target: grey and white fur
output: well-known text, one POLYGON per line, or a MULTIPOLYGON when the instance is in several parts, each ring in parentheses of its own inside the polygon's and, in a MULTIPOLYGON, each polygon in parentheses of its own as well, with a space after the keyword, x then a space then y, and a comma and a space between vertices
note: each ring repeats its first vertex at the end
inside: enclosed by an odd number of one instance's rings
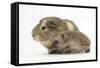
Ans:
POLYGON ((90 51, 90 41, 89 39, 84 33, 80 32, 80 31, 73 21, 67 19, 63 19, 56 17, 46 17, 42 19, 41 19, 39 23, 36 27, 32 29, 32 35, 33 39, 39 41, 42 45, 48 49, 48 53, 51 54, 65 54, 80 53, 86 53, 90 51))

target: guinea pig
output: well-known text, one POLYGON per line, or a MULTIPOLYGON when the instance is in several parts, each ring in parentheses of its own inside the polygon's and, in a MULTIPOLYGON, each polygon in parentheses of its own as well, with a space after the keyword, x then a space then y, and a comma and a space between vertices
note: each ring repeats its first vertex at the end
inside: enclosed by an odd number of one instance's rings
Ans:
POLYGON ((63 31, 65 32, 60 32, 58 35, 53 38, 53 41, 50 47, 49 48, 49 53, 52 54, 62 54, 69 53, 67 54, 74 53, 85 53, 89 52, 90 48, 90 41, 86 35, 81 32, 71 31, 63 31))
POLYGON ((63 19, 56 17, 44 17, 46 18, 42 18, 39 23, 40 24, 35 25, 37 26, 33 28, 32 31, 32 36, 34 40, 39 41, 42 45, 48 49, 48 53, 51 54, 65 54, 70 53, 68 54, 75 53, 84 53, 89 52, 90 48, 90 41, 86 35, 81 32, 80 31, 73 21, 67 19, 63 19))

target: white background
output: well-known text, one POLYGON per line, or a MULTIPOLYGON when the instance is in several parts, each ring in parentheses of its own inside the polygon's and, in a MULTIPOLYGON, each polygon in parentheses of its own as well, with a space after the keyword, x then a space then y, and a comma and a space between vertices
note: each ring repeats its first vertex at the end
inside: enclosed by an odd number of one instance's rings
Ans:
MULTIPOLYGON (((2 0, 0 3, 0 42, 1 40, 0 45, 0 68, 16 68, 16 67, 10 64, 10 4, 13 2, 15 2, 15 0, 2 0)), ((91 68, 99 68, 100 64, 99 60, 98 62, 92 62, 78 63, 72 63, 60 64, 46 65, 28 66, 24 67, 26 66, 18 67, 21 68, 59 68, 63 67, 64 68, 68 67, 73 68, 77 67, 78 68, 88 68, 86 67, 91 68)), ((48 1, 50 0, 33 0, 35 1, 31 0, 27 0, 30 2, 38 2, 43 3, 41 2, 47 3, 51 3, 64 4, 79 5, 83 5, 92 6, 90 5, 98 6, 99 9, 100 6, 99 4, 100 2, 99 0, 62 0, 64 1, 60 0, 56 0, 50 1, 52 0, 48 1)), ((100 47, 98 44, 99 47, 98 48, 100 53, 100 47)), ((21 1, 28 1, 26 0, 18 0, 21 1)), ((99 33, 98 35, 100 34, 99 30, 98 33, 99 33)), ((100 26, 100 25, 98 22, 99 26, 100 26)), ((100 55, 98 52, 99 56, 100 56, 100 55)), ((99 13, 98 14, 99 16, 99 13)))
POLYGON ((20 4, 19 7, 19 61, 20 65, 22 63, 33 63, 46 62, 63 61, 71 61, 82 60, 95 59, 95 50, 96 52, 95 47, 96 49, 95 42, 95 26, 96 20, 95 21, 96 11, 95 9, 84 8, 62 7, 45 6, 35 5, 24 5, 20 4), (68 55, 70 54, 57 55, 53 54, 53 55, 48 54, 46 48, 42 47, 44 46, 39 43, 41 42, 36 42, 32 37, 32 33, 31 33, 33 28, 38 24, 40 19, 48 16, 54 16, 59 17, 63 19, 69 19, 75 22, 75 24, 79 27, 80 31, 86 34, 89 38, 91 40, 90 51, 89 53, 72 54, 68 55))

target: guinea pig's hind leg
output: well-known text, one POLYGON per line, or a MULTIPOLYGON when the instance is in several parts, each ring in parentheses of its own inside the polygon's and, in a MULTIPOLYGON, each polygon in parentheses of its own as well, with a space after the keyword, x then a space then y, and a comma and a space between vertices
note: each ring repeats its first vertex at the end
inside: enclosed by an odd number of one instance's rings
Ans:
POLYGON ((70 54, 71 53, 70 46, 68 46, 64 48, 61 52, 61 54, 70 54))

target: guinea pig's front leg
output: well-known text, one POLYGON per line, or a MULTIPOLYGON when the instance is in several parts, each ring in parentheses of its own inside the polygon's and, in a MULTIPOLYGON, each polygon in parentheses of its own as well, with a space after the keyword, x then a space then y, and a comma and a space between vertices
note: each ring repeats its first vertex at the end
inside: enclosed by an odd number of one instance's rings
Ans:
POLYGON ((60 54, 60 53, 57 49, 53 48, 48 50, 49 54, 60 54))
POLYGON ((51 46, 48 51, 50 55, 51 54, 60 54, 59 50, 58 49, 58 41, 56 40, 54 40, 52 44, 51 45, 51 46))

